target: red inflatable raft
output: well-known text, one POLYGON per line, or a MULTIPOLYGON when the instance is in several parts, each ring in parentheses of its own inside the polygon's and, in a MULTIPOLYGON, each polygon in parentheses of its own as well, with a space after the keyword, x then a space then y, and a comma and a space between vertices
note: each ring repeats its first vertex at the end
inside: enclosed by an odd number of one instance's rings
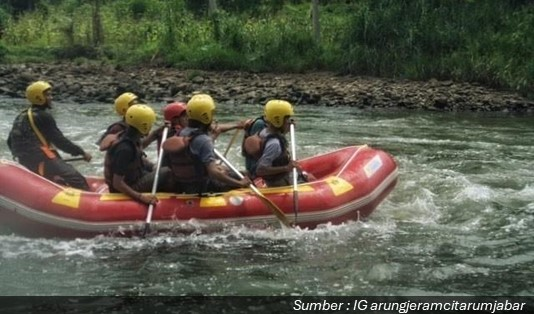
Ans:
MULTIPOLYGON (((142 232, 147 214, 147 207, 121 194, 107 192, 107 187, 101 178, 88 178, 93 191, 89 192, 63 187, 33 173, 12 161, 0 160, 0 230, 36 236, 85 237, 101 234, 110 235, 134 235, 142 232)), ((299 161, 305 171, 313 174, 318 180, 298 185, 298 213, 294 212, 293 187, 265 188, 258 189, 284 212, 289 221, 302 228, 312 228, 325 223, 339 224, 351 220, 358 220, 369 215, 394 187, 397 181, 397 166, 393 158, 385 152, 364 145, 348 147, 299 161)), ((214 230, 231 224, 245 225, 254 227, 279 226, 278 219, 251 189, 240 189, 224 193, 200 197, 195 195, 158 193, 159 203, 155 206, 151 223, 151 232, 175 231, 185 232, 214 230)))

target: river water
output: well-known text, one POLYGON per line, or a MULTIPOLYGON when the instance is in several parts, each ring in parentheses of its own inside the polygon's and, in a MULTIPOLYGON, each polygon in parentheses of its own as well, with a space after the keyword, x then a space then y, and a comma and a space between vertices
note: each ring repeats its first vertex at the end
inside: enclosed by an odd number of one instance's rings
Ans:
MULTIPOLYGON (((297 107, 297 157, 306 157, 349 145, 364 144, 384 149, 395 157, 399 165, 399 183, 390 195, 365 222, 350 222, 337 226, 326 225, 314 230, 258 230, 236 227, 209 234, 169 234, 153 236, 146 239, 97 237, 90 239, 33 239, 0 231, 0 295, 79 296, 201 295, 216 296, 356 296, 464 295, 481 296, 509 295, 526 296, 534 293, 534 117, 497 114, 363 111, 351 108, 297 107)), ((103 128, 117 119, 110 104, 76 104, 56 103, 54 113, 60 127, 67 136, 90 151, 94 157, 91 163, 78 162, 74 165, 85 174, 101 174, 103 157, 94 144, 103 128)), ((0 126, 0 158, 11 158, 5 141, 15 115, 26 106, 24 99, 0 98, 0 115, 3 122, 0 126)), ((261 109, 259 105, 229 105, 219 104, 217 118, 222 122, 257 116, 261 109)), ((235 164, 242 165, 238 144, 234 144, 228 156, 235 164)), ((218 139, 217 148, 226 149, 231 133, 218 139)), ((159 114, 164 104, 153 104, 159 114)), ((155 157, 154 146, 147 150, 155 157)))

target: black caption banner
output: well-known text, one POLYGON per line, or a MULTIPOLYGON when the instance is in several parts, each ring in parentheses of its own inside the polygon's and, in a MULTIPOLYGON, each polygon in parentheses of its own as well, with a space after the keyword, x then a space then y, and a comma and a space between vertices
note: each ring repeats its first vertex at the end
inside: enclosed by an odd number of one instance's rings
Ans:
POLYGON ((148 296, 136 297, 68 297, 0 297, 0 313, 133 313, 246 313, 382 313, 401 314, 424 313, 500 313, 534 313, 534 297, 468 297, 464 296, 388 297, 363 296, 331 297, 225 297, 188 296, 180 297, 152 297, 148 296))

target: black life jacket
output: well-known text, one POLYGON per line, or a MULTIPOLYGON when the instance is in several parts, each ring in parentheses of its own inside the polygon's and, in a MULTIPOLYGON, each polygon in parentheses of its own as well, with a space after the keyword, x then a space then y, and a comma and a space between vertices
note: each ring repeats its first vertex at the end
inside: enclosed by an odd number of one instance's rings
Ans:
POLYGON ((26 109, 19 114, 14 121, 13 126, 9 134, 7 142, 8 146, 12 153, 13 157, 17 158, 19 161, 52 159, 57 158, 58 155, 56 151, 49 146, 42 143, 34 129, 29 119, 29 114, 35 116, 39 115, 41 111, 47 109, 32 107, 30 110, 26 109))

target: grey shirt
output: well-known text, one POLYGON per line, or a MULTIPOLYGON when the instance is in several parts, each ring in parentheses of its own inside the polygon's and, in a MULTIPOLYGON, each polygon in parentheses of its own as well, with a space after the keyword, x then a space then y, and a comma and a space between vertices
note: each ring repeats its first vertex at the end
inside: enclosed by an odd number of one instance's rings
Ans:
MULTIPOLYGON (((211 162, 216 161, 216 157, 214 154, 214 146, 212 138, 207 134, 201 134, 196 136, 190 144, 190 150, 193 155, 197 156, 199 161, 203 163, 207 167, 211 162)), ((196 128, 187 127, 180 132, 180 136, 189 136, 194 132, 199 130, 196 128)))
MULTIPOLYGON (((281 155, 282 151, 282 147, 279 138, 270 138, 265 144, 265 146, 262 155, 258 161, 257 168, 264 167, 270 167, 273 165, 273 161, 281 155)), ((267 128, 264 128, 259 134, 260 137, 264 139, 271 134, 267 128)))

